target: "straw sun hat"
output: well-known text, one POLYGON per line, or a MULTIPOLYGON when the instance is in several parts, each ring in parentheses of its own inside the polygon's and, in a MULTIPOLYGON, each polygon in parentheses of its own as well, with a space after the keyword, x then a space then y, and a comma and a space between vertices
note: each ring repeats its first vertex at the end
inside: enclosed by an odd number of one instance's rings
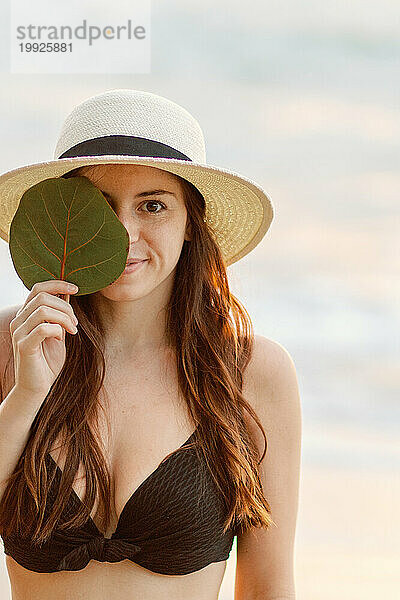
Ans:
POLYGON ((244 257, 263 239, 273 219, 273 206, 266 192, 254 182, 234 172, 207 164, 203 133, 197 120, 185 109, 167 98, 145 91, 130 89, 114 89, 91 97, 76 105, 64 121, 56 146, 53 160, 31 164, 0 174, 0 237, 9 242, 10 225, 22 196, 27 189, 45 179, 60 176, 80 166, 109 163, 148 165, 171 172, 191 182, 203 195, 206 205, 205 220, 211 228, 215 239, 220 248, 227 266, 244 257))

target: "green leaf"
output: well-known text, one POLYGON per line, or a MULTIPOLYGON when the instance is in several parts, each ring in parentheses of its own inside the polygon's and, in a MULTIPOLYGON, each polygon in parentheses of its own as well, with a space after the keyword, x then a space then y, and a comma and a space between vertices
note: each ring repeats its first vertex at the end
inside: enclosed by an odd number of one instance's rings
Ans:
POLYGON ((77 295, 93 293, 113 283, 124 272, 129 250, 129 234, 98 188, 86 177, 79 176, 67 178, 58 177, 46 179, 31 187, 24 193, 11 223, 9 247, 13 263, 18 275, 29 290, 37 282, 55 279, 68 281, 80 286, 77 295))

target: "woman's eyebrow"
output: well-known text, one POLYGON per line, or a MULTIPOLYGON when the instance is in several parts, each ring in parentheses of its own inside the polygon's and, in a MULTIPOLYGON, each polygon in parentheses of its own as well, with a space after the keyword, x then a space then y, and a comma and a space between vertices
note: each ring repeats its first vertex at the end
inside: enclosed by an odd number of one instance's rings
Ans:
MULTIPOLYGON (((155 195, 162 195, 166 194, 175 196, 176 195, 172 192, 165 190, 161 189, 157 189, 155 190, 145 191, 135 195, 134 197, 137 198, 150 196, 155 195)), ((108 198, 113 199, 112 195, 102 190, 100 190, 103 195, 108 198)))

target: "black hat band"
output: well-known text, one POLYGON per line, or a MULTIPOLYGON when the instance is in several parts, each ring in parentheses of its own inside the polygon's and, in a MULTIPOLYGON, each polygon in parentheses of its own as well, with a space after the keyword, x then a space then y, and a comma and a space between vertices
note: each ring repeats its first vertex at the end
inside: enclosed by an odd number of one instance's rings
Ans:
POLYGON ((86 140, 75 145, 60 155, 59 159, 74 157, 96 156, 103 155, 123 155, 138 156, 158 158, 167 158, 191 161, 189 157, 169 145, 149 139, 140 137, 121 135, 112 135, 110 136, 104 136, 86 140))

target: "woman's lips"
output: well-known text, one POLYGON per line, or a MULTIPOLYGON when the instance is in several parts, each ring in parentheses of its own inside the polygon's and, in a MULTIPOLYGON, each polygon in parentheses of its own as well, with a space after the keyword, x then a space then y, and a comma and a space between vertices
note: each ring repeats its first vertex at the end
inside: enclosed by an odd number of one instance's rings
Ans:
POLYGON ((146 263, 148 259, 137 262, 133 262, 127 265, 124 270, 124 273, 130 273, 135 271, 139 269, 146 263))

